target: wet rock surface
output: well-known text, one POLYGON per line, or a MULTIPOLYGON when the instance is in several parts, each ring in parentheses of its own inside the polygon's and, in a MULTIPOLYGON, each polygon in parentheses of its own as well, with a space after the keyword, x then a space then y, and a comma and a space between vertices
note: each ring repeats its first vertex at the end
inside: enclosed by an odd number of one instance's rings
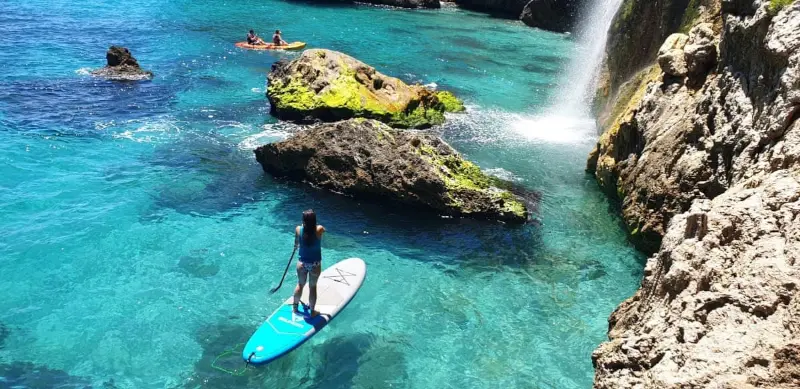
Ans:
POLYGON ((465 160, 447 144, 437 137, 416 131, 400 131, 374 120, 354 119, 335 123, 317 125, 299 133, 284 141, 266 145, 255 150, 256 157, 266 172, 276 176, 304 182, 339 193, 398 207, 409 206, 433 211, 443 215, 495 220, 518 224, 528 221, 528 210, 522 199, 508 191, 508 183, 485 174, 475 165, 465 160))
POLYGON ((408 85, 396 78, 383 75, 374 68, 345 54, 329 50, 316 49, 306 51, 293 61, 280 61, 274 64, 268 78, 269 84, 267 92, 272 114, 281 119, 309 123, 317 121, 329 122, 352 118, 369 118, 379 120, 397 128, 425 128, 444 123, 445 119, 444 113, 464 111, 463 103, 449 92, 429 90, 420 85, 408 85))
POLYGON ((106 54, 107 65, 103 68, 92 71, 92 75, 110 80, 123 81, 130 81, 147 80, 152 79, 154 73, 142 69, 128 48, 117 46, 111 46, 106 54))

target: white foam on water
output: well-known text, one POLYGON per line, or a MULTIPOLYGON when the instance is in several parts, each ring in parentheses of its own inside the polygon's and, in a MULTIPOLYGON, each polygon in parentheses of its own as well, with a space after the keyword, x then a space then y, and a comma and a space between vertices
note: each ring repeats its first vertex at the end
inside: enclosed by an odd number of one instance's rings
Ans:
POLYGON ((513 182, 521 182, 525 180, 515 175, 514 173, 502 168, 492 168, 484 170, 486 174, 508 181, 513 182))
POLYGON ((85 67, 75 70, 75 73, 79 75, 83 75, 86 76, 91 75, 91 73, 93 69, 88 67, 85 67))
MULTIPOLYGON (((134 129, 125 130, 121 132, 112 133, 112 137, 119 139, 127 139, 139 143, 150 143, 179 136, 181 130, 176 122, 168 120, 159 120, 154 122, 146 122, 134 129)), ((125 124, 135 123, 132 121, 125 124)))
POLYGON ((282 122, 271 124, 267 124, 262 127, 263 131, 246 137, 245 139, 238 143, 238 148, 242 150, 253 150, 265 144, 274 142, 286 139, 293 133, 300 131, 301 127, 298 125, 292 123, 282 122))
POLYGON ((575 116, 570 116, 555 114, 549 114, 545 115, 524 118, 520 118, 511 124, 513 130, 527 139, 539 143, 570 144, 578 144, 582 143, 593 142, 596 131, 596 127, 594 119, 588 116, 583 115, 575 116))

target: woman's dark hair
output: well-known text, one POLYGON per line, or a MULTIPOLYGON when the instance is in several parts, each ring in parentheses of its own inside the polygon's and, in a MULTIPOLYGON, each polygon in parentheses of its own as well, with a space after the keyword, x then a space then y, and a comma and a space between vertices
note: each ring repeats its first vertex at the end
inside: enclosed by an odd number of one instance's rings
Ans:
MULTIPOLYGON (((278 34, 280 33, 280 30, 276 30, 275 33, 278 34)), ((313 211, 312 212, 313 214, 313 211)))
POLYGON ((255 31, 251 29, 250 31, 249 29, 249 33, 253 34, 254 32, 255 31))
POLYGON ((311 209, 310 209, 303 212, 302 218, 303 226, 303 241, 306 243, 310 243, 317 239, 316 233, 317 229, 316 213, 311 209))

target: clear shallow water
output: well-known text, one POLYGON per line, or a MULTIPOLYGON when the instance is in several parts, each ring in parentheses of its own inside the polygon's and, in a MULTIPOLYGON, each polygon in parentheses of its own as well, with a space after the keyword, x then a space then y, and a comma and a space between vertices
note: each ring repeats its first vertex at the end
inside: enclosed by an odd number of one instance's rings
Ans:
MULTIPOLYGON (((434 11, 406 11, 363 6, 320 6, 302 2, 203 2, 139 0, 125 3, 52 1, 0 2, 0 334, 0 386, 43 387, 98 387, 111 382, 118 388, 218 388, 242 386, 301 388, 466 387, 586 388, 592 383, 591 352, 605 337, 607 315, 636 289, 641 271, 641 257, 629 247, 610 206, 582 169, 593 140, 562 119, 533 116, 545 108, 574 45, 567 37, 524 27, 519 23, 450 8, 434 11), (343 51, 407 81, 433 82, 462 96, 471 108, 437 131, 479 165, 541 194, 536 223, 520 228, 431 216, 365 204, 265 176, 252 156, 252 147, 285 137, 297 128, 270 118, 264 95, 266 72, 273 61, 296 54, 242 52, 232 46, 252 26, 263 35, 279 27, 288 39, 343 51), (211 368, 214 358, 244 341, 291 289, 290 285, 272 297, 266 292, 277 282, 291 249, 292 230, 303 208, 314 207, 329 231, 324 244, 326 261, 362 256, 370 266, 367 281, 353 304, 317 337, 282 360, 237 378, 211 368), (144 67, 157 73, 153 82, 122 84, 93 79, 85 73, 104 64, 104 52, 111 43, 127 45, 144 67), (43 30, 54 38, 52 45, 32 45, 33 36, 43 30)), ((241 367, 237 356, 220 360, 225 367, 241 367)))

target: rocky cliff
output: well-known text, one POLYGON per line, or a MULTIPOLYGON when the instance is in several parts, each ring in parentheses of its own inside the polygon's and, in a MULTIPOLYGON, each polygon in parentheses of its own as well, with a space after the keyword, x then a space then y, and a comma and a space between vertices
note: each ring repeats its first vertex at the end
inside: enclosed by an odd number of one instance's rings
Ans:
POLYGON ((745 387, 800 388, 800 191, 800 51, 800 3, 790 0, 626 0, 610 33, 604 80, 596 101, 605 131, 589 159, 588 168, 608 195, 620 201, 624 219, 636 246, 656 254, 648 261, 641 289, 610 316, 609 340, 594 352, 595 388, 734 388, 745 387))
POLYGON ((526 25, 556 32, 565 32, 572 31, 578 18, 580 13, 588 2, 584 0, 531 0, 526 2, 521 11, 520 18, 526 25))
POLYGON ((555 32, 566 32, 572 30, 578 17, 579 13, 588 2, 587 0, 455 0, 455 3, 464 8, 489 13, 496 16, 520 19, 527 25, 555 32))

